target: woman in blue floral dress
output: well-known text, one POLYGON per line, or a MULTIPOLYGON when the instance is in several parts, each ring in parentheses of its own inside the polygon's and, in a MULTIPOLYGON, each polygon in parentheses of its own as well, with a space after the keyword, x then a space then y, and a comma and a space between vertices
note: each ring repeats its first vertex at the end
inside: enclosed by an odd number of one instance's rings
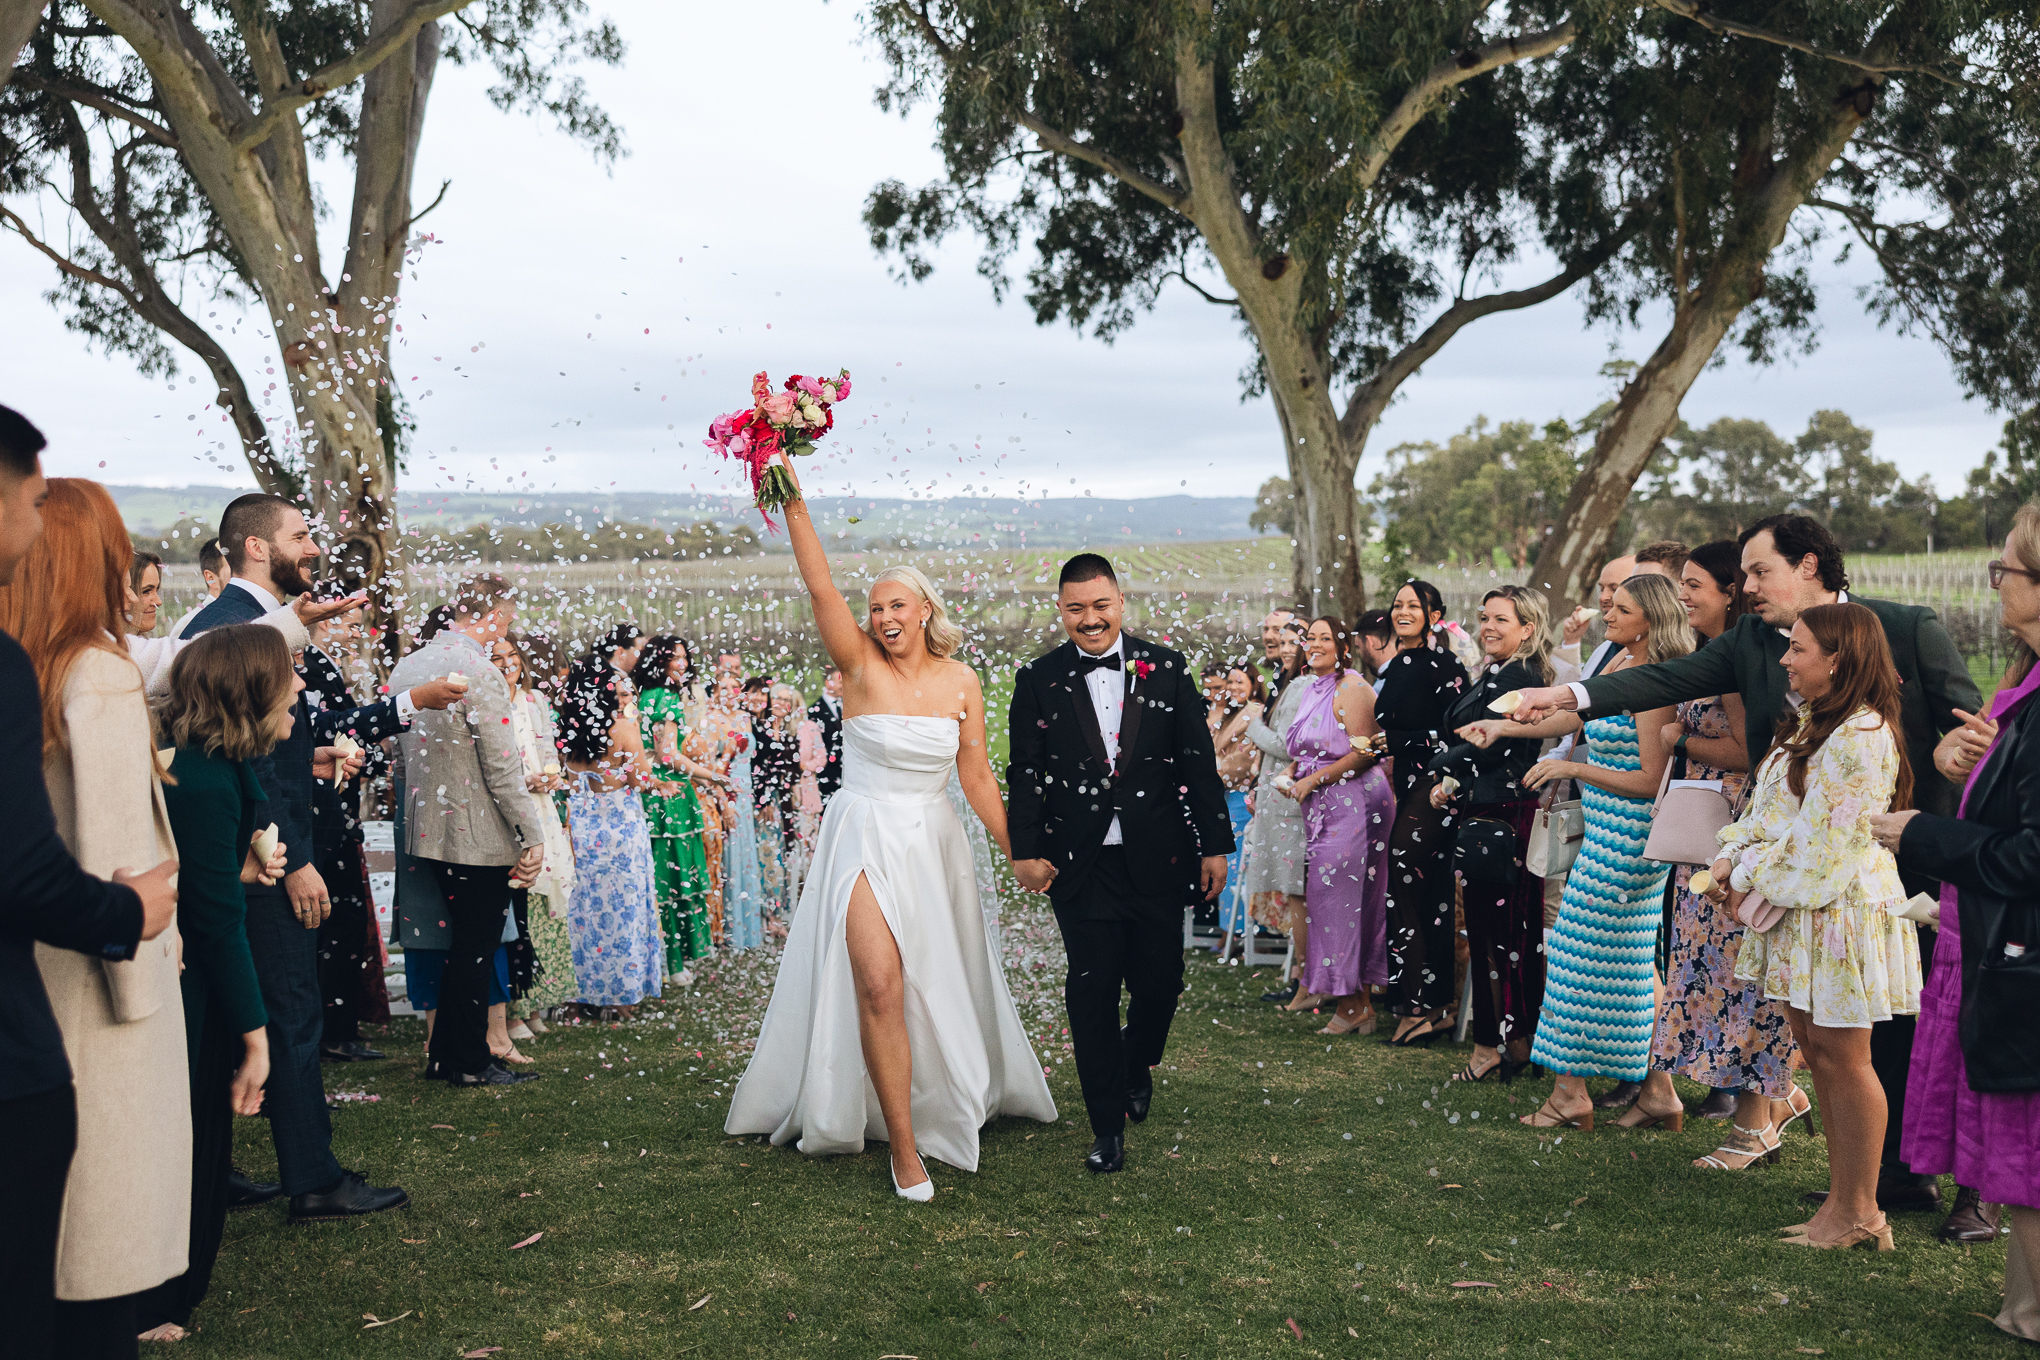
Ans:
POLYGON ((657 916, 651 843, 639 789, 655 777, 639 733, 634 692, 627 677, 599 652, 576 663, 567 678, 560 716, 561 743, 569 773, 569 826, 574 848, 576 879, 569 912, 574 967, 582 1003, 617 1008, 626 1019, 637 1002, 659 996, 665 953, 657 916))

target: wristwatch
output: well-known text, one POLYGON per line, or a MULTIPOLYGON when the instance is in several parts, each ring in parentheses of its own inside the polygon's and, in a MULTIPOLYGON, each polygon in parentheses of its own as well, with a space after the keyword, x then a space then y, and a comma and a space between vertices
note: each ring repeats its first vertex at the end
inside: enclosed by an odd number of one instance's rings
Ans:
POLYGON ((1682 734, 1676 742, 1673 748, 1673 756, 1684 760, 1688 755, 1687 747, 1688 739, 1688 734, 1682 734))

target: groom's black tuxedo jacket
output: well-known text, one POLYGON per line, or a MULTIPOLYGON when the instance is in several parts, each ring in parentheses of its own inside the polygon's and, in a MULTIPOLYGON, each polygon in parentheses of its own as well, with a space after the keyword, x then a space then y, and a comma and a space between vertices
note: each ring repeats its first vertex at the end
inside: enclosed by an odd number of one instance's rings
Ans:
POLYGON ((1134 882, 1188 902, 1197 889, 1200 857, 1229 854, 1236 848, 1223 785, 1219 776, 1203 698, 1182 654, 1123 632, 1126 700, 1121 723, 1119 772, 1112 771, 1089 691, 1075 664, 1079 649, 1069 641, 1018 670, 1010 712, 1009 827, 1014 859, 1048 858, 1058 870, 1049 895, 1060 903, 1080 891, 1115 814, 1120 820, 1128 871, 1134 882))

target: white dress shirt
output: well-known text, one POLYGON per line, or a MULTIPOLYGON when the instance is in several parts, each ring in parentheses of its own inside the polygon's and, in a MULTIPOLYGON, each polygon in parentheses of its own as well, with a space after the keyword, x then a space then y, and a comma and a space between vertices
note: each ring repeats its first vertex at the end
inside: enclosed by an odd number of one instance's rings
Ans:
MULTIPOLYGON (((1100 656, 1119 656, 1122 669, 1099 667, 1088 671, 1084 676, 1107 754, 1108 764, 1116 768, 1126 688, 1124 637, 1122 633, 1100 656)), ((1123 844, 1123 836, 1119 818, 1114 815, 1102 843, 1109 846, 1123 844)))

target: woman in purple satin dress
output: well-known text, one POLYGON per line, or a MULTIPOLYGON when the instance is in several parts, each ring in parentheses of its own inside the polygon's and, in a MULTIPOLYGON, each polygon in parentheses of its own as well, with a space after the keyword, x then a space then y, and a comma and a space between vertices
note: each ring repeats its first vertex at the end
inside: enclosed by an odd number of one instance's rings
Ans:
POLYGON ((1379 730, 1373 715, 1374 693, 1358 673, 1346 667, 1350 635, 1344 622, 1326 615, 1312 621, 1302 642, 1309 675, 1291 683, 1308 686, 1286 741, 1294 762, 1288 794, 1303 805, 1306 830, 1306 906, 1309 948, 1302 979, 1303 991, 1339 998, 1337 1013, 1320 1034, 1371 1033, 1375 1020, 1367 988, 1387 983, 1386 920, 1387 846, 1395 809, 1393 791, 1372 747, 1379 730))

